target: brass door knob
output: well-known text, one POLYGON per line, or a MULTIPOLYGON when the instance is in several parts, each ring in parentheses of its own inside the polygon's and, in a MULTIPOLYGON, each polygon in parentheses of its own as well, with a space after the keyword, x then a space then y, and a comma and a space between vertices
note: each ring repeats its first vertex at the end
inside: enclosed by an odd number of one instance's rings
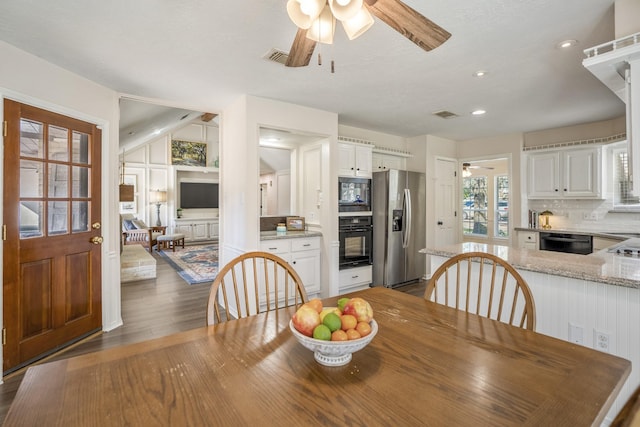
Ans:
POLYGON ((97 244, 101 244, 103 241, 103 237, 101 236, 95 236, 90 239, 90 242, 97 245, 97 244))
POLYGON ((96 230, 100 229, 101 228, 101 224, 100 222, 96 222, 92 224, 92 228, 96 230))

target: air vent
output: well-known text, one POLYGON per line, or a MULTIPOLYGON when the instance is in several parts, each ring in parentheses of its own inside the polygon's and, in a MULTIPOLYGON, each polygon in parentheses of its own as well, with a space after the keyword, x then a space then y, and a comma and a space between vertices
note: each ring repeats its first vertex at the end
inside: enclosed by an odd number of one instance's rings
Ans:
POLYGON ((285 52, 273 48, 263 56, 263 58, 269 61, 276 62, 284 65, 287 61, 289 57, 289 55, 285 52))
POLYGON ((458 115, 452 112, 444 110, 440 110, 442 111, 439 111, 432 113, 434 115, 444 119, 448 119, 456 117, 458 117, 458 115))

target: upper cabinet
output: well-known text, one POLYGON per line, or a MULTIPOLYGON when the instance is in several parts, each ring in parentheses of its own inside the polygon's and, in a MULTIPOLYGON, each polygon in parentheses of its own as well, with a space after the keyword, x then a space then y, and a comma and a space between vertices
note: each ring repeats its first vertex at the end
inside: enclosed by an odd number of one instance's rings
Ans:
POLYGON ((405 157, 374 152, 372 156, 373 164, 373 172, 389 170, 390 169, 405 170, 405 157))
POLYGON ((338 172, 339 176, 372 178, 372 147, 356 144, 338 143, 338 157, 339 155, 338 172))
POLYGON ((528 199, 555 199, 562 198, 585 199, 602 199, 602 146, 572 150, 550 151, 528 154, 528 199))

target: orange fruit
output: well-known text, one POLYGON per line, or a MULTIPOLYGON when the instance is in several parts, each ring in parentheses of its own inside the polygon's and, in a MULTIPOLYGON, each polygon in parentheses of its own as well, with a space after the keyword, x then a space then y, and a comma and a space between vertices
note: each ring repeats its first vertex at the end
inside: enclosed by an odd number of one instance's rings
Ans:
POLYGON ((350 329, 346 331, 347 338, 350 340, 353 340, 361 338, 361 336, 359 332, 355 329, 350 329))
POLYGON ((346 332, 340 329, 334 331, 331 336, 331 341, 347 341, 348 337, 346 332))
POLYGON ((346 331, 350 329, 355 329, 358 323, 356 317, 352 315, 342 315, 341 318, 341 329, 346 331))
POLYGON ((355 329, 359 332, 362 337, 364 337, 370 334, 371 332, 371 327, 369 323, 365 322, 358 322, 358 323, 355 329))
POLYGON ((315 309, 318 313, 321 313, 323 309, 323 304, 321 300, 317 298, 312 298, 314 299, 309 300, 306 304, 310 306, 315 309))

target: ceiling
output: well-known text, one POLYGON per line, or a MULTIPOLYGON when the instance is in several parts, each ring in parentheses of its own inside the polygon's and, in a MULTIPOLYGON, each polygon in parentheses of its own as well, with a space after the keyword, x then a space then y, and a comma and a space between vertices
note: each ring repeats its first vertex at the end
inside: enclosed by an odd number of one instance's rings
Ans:
POLYGON ((319 46, 325 65, 317 66, 315 56, 308 67, 290 68, 263 58, 273 48, 288 52, 297 30, 286 14, 286 0, 264 0, 252 2, 250 8, 242 1, 145 0, 111 2, 88 0, 80 4, 74 0, 39 1, 33 0, 3 0, 0 4, 0 39, 46 60, 126 95, 159 101, 185 109, 218 113, 244 93, 335 112, 342 124, 405 137, 428 134, 458 140, 540 130, 624 116, 624 103, 582 66, 582 50, 614 39, 613 0, 405 0, 405 3, 453 34, 446 43, 427 53, 383 23, 377 20, 372 28, 357 40, 348 41, 341 27, 337 27, 335 44, 319 46), (567 39, 577 39, 577 46, 567 50, 556 49, 556 44, 567 39), (431 113, 444 109, 459 116, 445 120, 431 113), (469 114, 475 109, 486 109, 486 115, 476 117, 469 114), (477 69, 489 72, 483 79, 472 76, 477 69), (329 61, 335 60, 335 74, 330 73, 329 61))

